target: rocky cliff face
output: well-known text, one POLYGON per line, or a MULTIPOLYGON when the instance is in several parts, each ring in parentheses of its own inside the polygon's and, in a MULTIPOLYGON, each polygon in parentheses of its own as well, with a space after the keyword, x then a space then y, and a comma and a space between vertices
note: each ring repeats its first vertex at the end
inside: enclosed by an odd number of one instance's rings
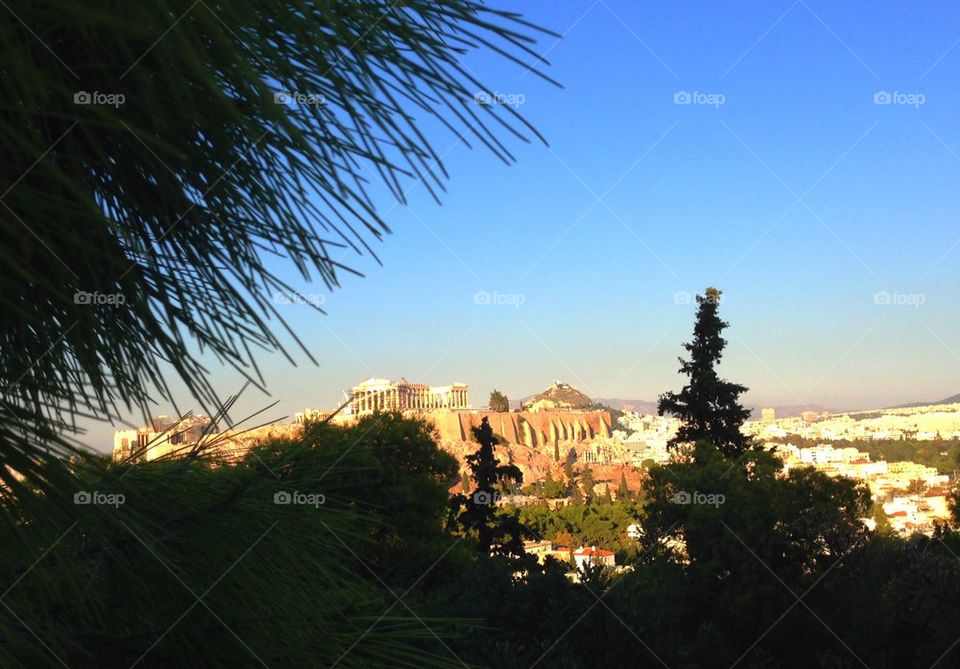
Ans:
POLYGON ((607 411, 550 411, 501 413, 488 411, 468 412, 430 412, 424 416, 436 425, 439 445, 455 456, 460 463, 461 472, 467 472, 466 457, 478 449, 471 436, 471 428, 480 425, 483 418, 487 418, 494 432, 502 439, 496 450, 496 454, 501 463, 516 465, 523 472, 525 484, 544 479, 548 470, 555 479, 563 479, 563 464, 568 458, 573 460, 577 472, 589 461, 597 482, 610 481, 615 488, 619 482, 621 472, 625 472, 631 489, 639 488, 641 478, 630 462, 630 455, 622 445, 611 436, 611 418, 607 411))
MULTIPOLYGON (((501 440, 495 451, 502 463, 516 465, 523 472, 525 484, 545 478, 548 470, 554 478, 562 478, 563 463, 569 458, 574 459, 577 471, 589 460, 597 481, 610 480, 614 487, 619 483, 620 471, 625 470, 632 489, 634 485, 634 468, 628 465, 629 456, 619 443, 611 437, 611 418, 607 411, 552 411, 499 413, 490 411, 463 412, 440 410, 418 414, 435 425, 439 445, 457 458, 462 472, 467 471, 466 457, 478 450, 470 430, 480 425, 483 418, 487 418, 494 432, 501 440)), ((302 433, 302 426, 297 424, 275 424, 248 431, 226 432, 217 436, 217 450, 221 455, 238 457, 255 443, 272 438, 294 439, 302 433)), ((336 424, 350 424, 354 420, 347 416, 337 417, 336 424)))
POLYGON ((522 445, 536 449, 556 443, 568 442, 577 443, 599 438, 609 438, 611 434, 611 420, 608 412, 602 411, 581 412, 571 411, 552 411, 508 413, 485 411, 467 412, 437 411, 423 415, 436 425, 441 442, 471 441, 471 428, 479 426, 483 418, 487 418, 495 434, 508 444, 522 445))

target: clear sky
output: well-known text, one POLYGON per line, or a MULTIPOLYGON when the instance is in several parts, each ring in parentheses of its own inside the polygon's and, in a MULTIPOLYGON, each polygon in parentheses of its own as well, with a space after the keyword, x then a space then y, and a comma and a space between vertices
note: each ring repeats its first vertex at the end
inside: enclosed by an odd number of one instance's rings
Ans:
MULTIPOLYGON (((305 407, 332 407, 348 387, 372 375, 438 384, 469 382, 473 406, 483 406, 494 386, 513 398, 539 391, 558 378, 593 396, 648 399, 682 384, 676 359, 690 334, 694 307, 683 298, 714 284, 726 293, 721 313, 731 324, 722 374, 751 388, 747 402, 767 404, 818 403, 835 408, 867 408, 943 397, 960 392, 960 306, 956 289, 960 256, 960 89, 960 6, 946 2, 637 2, 633 0, 508 1, 493 4, 515 10, 565 36, 540 43, 562 90, 493 57, 471 57, 466 63, 490 91, 509 96, 550 143, 512 144, 518 163, 506 167, 478 145, 471 150, 440 129, 430 137, 452 176, 440 207, 416 184, 405 208, 379 193, 380 208, 393 231, 377 249, 383 264, 347 254, 342 258, 367 276, 344 277, 342 289, 331 294, 288 275, 305 294, 323 295, 326 317, 301 304, 283 305, 285 316, 320 362, 316 367, 300 353, 294 368, 280 354, 259 358, 272 398, 248 390, 233 417, 281 401, 264 419, 289 415, 305 407)), ((113 426, 92 424, 84 442, 109 449, 113 426)), ((239 375, 213 368, 213 380, 225 396, 240 388, 239 375)))

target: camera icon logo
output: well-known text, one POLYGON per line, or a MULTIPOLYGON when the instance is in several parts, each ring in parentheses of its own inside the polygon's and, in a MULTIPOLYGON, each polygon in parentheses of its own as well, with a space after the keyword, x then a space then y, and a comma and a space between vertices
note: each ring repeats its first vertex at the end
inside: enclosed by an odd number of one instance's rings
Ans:
POLYGON ((686 91, 678 91, 673 95, 674 104, 691 104, 692 100, 692 97, 690 93, 686 91))
POLYGON ((683 291, 679 291, 674 294, 673 300, 675 304, 686 305, 692 303, 692 297, 691 293, 683 291))
POLYGON ((275 493, 273 498, 274 504, 287 505, 292 504, 292 497, 290 493, 286 491, 279 491, 275 493))
POLYGON ((890 93, 886 91, 879 91, 874 94, 873 98, 874 104, 883 105, 887 105, 892 103, 892 97, 890 93))
POLYGON ((81 505, 88 505, 92 503, 92 497, 90 492, 86 491, 79 491, 74 494, 74 504, 81 505))
POLYGON ((473 496, 474 504, 488 506, 493 504, 500 500, 500 494, 496 492, 491 492, 483 490, 477 490, 473 496))
POLYGON ((291 97, 288 92, 282 91, 278 91, 274 93, 274 100, 275 104, 287 104, 291 102, 291 97))
POLYGON ((490 94, 484 91, 480 91, 474 94, 474 101, 479 104, 484 105, 488 105, 492 103, 492 98, 490 94))
POLYGON ((492 297, 490 293, 486 291, 479 291, 474 294, 473 300, 475 304, 485 305, 489 305, 492 301, 492 297))
POLYGON ((686 491, 682 490, 675 493, 671 500, 672 503, 677 504, 687 505, 691 503, 692 498, 690 493, 686 491))
POLYGON ((874 294, 873 299, 874 303, 878 305, 887 305, 891 304, 892 300, 891 294, 887 291, 879 291, 874 294))
POLYGON ((74 104, 84 105, 88 105, 92 103, 91 93, 84 91, 78 91, 73 95, 74 104))

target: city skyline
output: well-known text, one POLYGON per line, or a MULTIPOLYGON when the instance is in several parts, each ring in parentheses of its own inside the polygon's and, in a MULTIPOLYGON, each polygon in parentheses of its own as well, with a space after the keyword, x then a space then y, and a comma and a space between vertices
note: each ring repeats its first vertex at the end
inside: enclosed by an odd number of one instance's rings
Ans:
MULTIPOLYGON (((308 414, 327 415, 342 407, 340 413, 344 415, 364 415, 372 412, 374 404, 369 401, 358 404, 357 393, 368 387, 380 389, 383 399, 376 409, 385 411, 396 410, 416 410, 429 412, 439 410, 482 412, 488 410, 489 391, 475 398, 470 383, 455 382, 440 386, 412 382, 402 376, 394 378, 372 377, 354 384, 351 389, 343 390, 337 400, 329 404, 307 403, 288 414, 274 416, 271 420, 279 424, 301 422, 301 417, 308 414), (390 388, 395 390, 397 386, 407 386, 422 393, 421 397, 433 397, 436 401, 419 403, 403 401, 403 395, 394 395, 383 389, 390 388), (451 388, 461 388, 463 393, 456 401, 448 404, 438 396, 451 388)), ((797 418, 802 414, 822 412, 833 415, 857 414, 874 410, 889 410, 905 408, 901 405, 853 407, 840 407, 826 406, 816 402, 772 406, 768 403, 758 403, 748 401, 744 404, 755 411, 750 419, 758 424, 786 418, 797 418), (788 415, 780 414, 782 409, 791 410, 788 415)), ((596 403, 620 403, 655 404, 657 398, 617 397, 589 396, 596 403)), ((507 394, 512 411, 521 411, 516 405, 543 392, 545 386, 526 394, 507 394)), ((958 404, 956 396, 933 399, 927 398, 908 404, 930 406, 958 404)), ((132 416, 129 424, 110 431, 108 441, 129 428, 135 430, 150 424, 132 416)), ((629 407, 639 414, 656 414, 655 410, 646 410, 641 406, 629 407)), ((155 413, 152 418, 175 419, 168 413, 155 413)), ((204 413, 191 409, 194 419, 208 417, 204 413)), ((108 453, 111 447, 109 443, 105 446, 98 444, 93 447, 108 453)), ((231 419, 243 418, 242 412, 232 411, 231 419)), ((368 393, 368 397, 379 393, 375 390, 368 393)), ((251 427, 241 423, 238 428, 251 427)), ((576 392, 582 389, 571 386, 576 392)), ((554 379, 554 384, 563 382, 554 379)))

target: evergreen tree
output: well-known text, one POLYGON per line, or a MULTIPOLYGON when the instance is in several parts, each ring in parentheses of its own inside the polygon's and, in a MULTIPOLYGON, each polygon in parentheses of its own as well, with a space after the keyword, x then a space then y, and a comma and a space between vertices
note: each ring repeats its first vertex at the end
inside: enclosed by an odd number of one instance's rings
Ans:
POLYGON ((878 502, 873 502, 871 509, 871 516, 875 523, 874 531, 880 534, 889 535, 894 535, 894 530, 885 512, 884 512, 882 503, 878 502))
POLYGON ((617 491, 617 501, 620 501, 630 499, 630 493, 629 489, 625 475, 625 472, 621 472, 621 479, 617 491))
POLYGON ((509 412, 509 401, 506 395, 495 389, 490 394, 488 407, 491 411, 500 412, 509 412))
POLYGON ((553 479, 551 471, 547 470, 545 478, 542 485, 542 497, 554 499, 566 496, 567 492, 567 487, 561 482, 553 479))
POLYGON ((576 482, 572 482, 571 485, 572 488, 571 493, 571 504, 575 506, 581 506, 584 502, 584 496, 579 486, 576 482))
POLYGON ((581 475, 581 480, 583 487, 584 499, 587 504, 591 503, 594 499, 595 495, 594 494, 595 480, 591 469, 588 464, 584 469, 581 475))
POLYGON ((679 393, 667 392, 659 397, 658 413, 676 415, 683 423, 677 434, 668 444, 671 448, 701 440, 709 441, 726 457, 736 458, 752 447, 752 443, 739 429, 750 414, 739 402, 739 398, 748 388, 720 379, 715 368, 720 361, 726 342, 720 333, 729 324, 718 317, 718 308, 722 292, 710 286, 703 295, 696 296, 698 307, 693 340, 683 345, 690 355, 689 361, 682 358, 680 372, 690 378, 687 384, 679 393))
POLYGON ((478 451, 466 457, 475 485, 474 492, 471 496, 457 495, 450 501, 455 510, 463 509, 458 515, 459 522, 466 532, 476 532, 478 553, 485 555, 492 551, 520 556, 524 555, 522 542, 523 528, 519 521, 517 512, 511 514, 498 514, 496 504, 499 494, 498 487, 522 484, 523 474, 515 465, 501 465, 494 452, 497 439, 485 416, 478 427, 472 428, 472 433, 479 446, 478 451))

